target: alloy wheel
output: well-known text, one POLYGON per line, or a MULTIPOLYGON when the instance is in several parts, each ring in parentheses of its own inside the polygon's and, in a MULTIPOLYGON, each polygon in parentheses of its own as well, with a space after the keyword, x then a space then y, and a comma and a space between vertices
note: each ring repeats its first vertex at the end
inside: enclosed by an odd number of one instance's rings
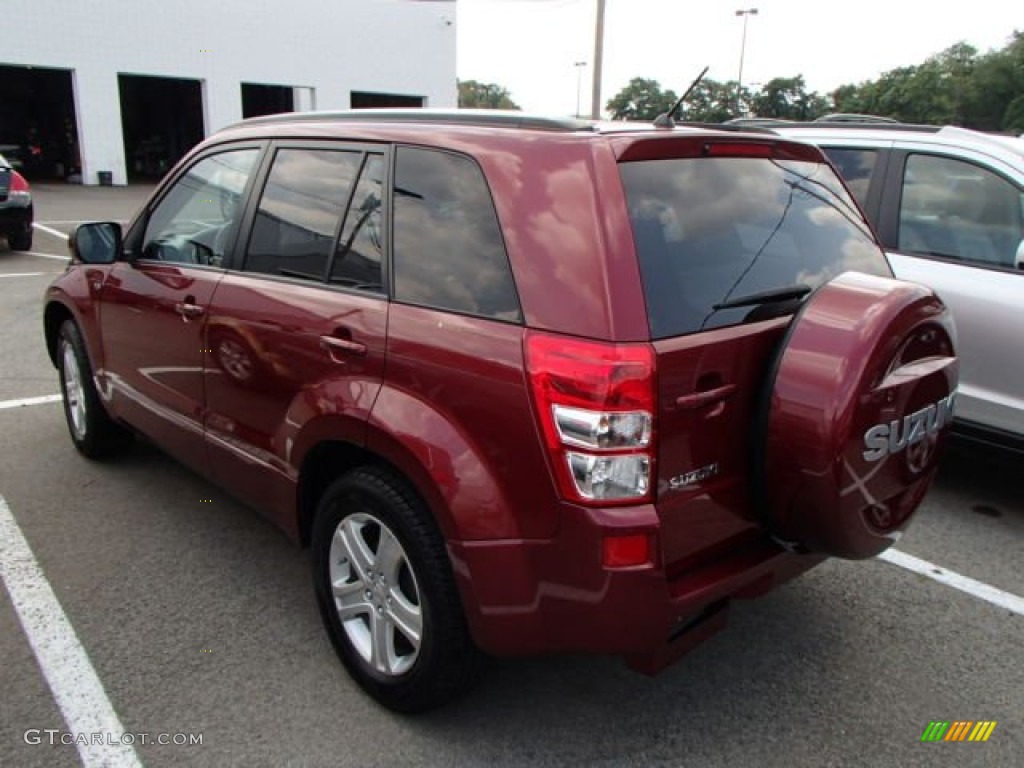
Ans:
POLYGON ((335 608, 342 626, 351 644, 364 661, 378 673, 390 677, 396 677, 408 672, 418 658, 423 636, 423 612, 417 580, 405 550, 390 528, 373 515, 358 513, 343 518, 337 527, 331 541, 329 557, 329 575, 335 608))
POLYGON ((86 398, 80 369, 73 346, 63 340, 61 344, 62 376, 64 391, 67 404, 67 411, 73 433, 76 439, 83 440, 86 436, 87 425, 86 398))

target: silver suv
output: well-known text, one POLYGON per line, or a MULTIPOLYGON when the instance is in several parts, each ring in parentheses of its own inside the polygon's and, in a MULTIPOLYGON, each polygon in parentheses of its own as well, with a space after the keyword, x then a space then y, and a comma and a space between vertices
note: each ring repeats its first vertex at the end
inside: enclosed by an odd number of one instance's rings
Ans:
POLYGON ((897 277, 930 285, 952 309, 958 332, 961 368, 956 427, 965 436, 1024 451, 1024 139, 985 134, 960 128, 846 122, 771 125, 771 129, 789 138, 820 145, 835 164, 878 233, 897 277))

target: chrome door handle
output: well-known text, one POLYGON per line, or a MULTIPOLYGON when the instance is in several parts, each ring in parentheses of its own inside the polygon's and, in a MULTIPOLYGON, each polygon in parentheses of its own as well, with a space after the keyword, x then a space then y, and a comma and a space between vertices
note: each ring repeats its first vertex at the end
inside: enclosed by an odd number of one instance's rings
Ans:
POLYGON ((321 345, 330 352, 337 351, 362 356, 367 353, 367 347, 363 343, 330 335, 325 335, 320 337, 321 345))
POLYGON ((182 316, 185 321, 202 316, 206 310, 202 307, 191 303, 183 302, 177 302, 174 306, 175 312, 182 316))

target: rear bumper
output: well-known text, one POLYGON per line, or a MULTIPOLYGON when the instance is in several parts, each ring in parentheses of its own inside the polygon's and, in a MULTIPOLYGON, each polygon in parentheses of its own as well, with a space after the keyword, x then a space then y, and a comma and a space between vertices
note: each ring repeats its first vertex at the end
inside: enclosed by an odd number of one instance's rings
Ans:
POLYGON ((757 596, 821 563, 824 556, 792 554, 765 538, 748 538, 708 564, 667 577, 662 563, 622 569, 607 569, 601 566, 601 543, 606 534, 648 531, 657 534, 658 522, 653 506, 611 511, 593 510, 564 505, 560 533, 555 539, 539 541, 450 542, 450 550, 474 640, 484 651, 497 655, 520 655, 559 652, 584 652, 627 655, 634 665, 653 672, 721 628, 731 599, 757 596))

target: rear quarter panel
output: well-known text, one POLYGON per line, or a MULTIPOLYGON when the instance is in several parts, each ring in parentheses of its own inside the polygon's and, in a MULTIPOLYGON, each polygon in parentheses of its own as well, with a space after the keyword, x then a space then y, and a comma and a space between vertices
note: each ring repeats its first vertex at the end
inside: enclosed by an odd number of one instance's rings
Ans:
POLYGON ((448 539, 484 540, 552 537, 557 529, 556 497, 535 421, 523 369, 522 326, 465 317, 426 308, 392 304, 389 320, 387 376, 369 419, 367 446, 406 473, 425 495, 438 516, 440 526, 448 539))

